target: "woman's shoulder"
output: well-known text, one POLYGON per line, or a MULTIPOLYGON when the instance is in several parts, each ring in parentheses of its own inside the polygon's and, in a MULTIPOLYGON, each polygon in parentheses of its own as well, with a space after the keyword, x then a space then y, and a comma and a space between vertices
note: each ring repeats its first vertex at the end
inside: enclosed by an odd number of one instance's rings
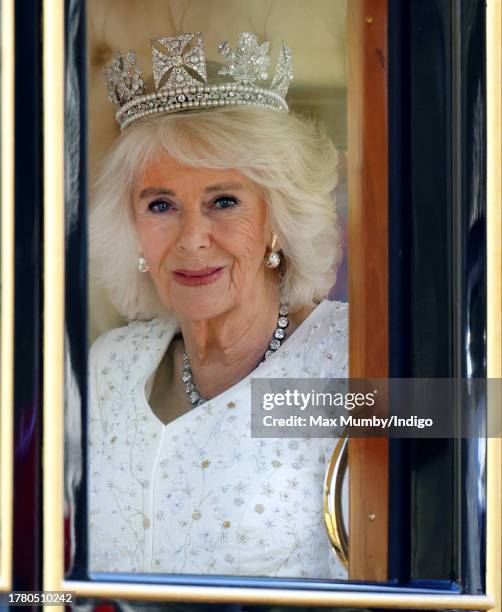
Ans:
POLYGON ((303 326, 311 339, 314 340, 318 337, 326 339, 328 337, 348 333, 349 313, 348 303, 344 302, 325 299, 319 304, 303 322, 303 326))
POLYGON ((317 307, 312 314, 316 315, 318 320, 323 321, 328 321, 331 323, 335 323, 348 325, 349 308, 348 303, 336 300, 332 300, 324 299, 317 307))
POLYGON ((305 364, 304 368, 307 373, 321 377, 343 377, 347 375, 348 363, 348 333, 349 313, 348 304, 344 302, 323 300, 305 321, 302 342, 304 346, 304 358, 305 364))
POLYGON ((108 330, 99 336, 93 343, 90 350, 89 359, 91 363, 98 361, 104 356, 111 354, 125 356, 135 354, 144 350, 150 350, 153 344, 161 342, 168 333, 170 329, 175 327, 175 323, 169 319, 163 319, 158 318, 146 321, 137 320, 131 321, 126 325, 108 330))

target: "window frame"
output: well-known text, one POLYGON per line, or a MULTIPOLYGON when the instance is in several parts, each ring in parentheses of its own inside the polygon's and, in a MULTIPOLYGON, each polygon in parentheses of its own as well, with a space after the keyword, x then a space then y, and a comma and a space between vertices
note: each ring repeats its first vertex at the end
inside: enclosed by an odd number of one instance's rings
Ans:
MULTIPOLYGON (((500 439, 487 439, 488 460, 486 553, 487 579, 484 593, 462 594, 464 573, 460 564, 459 583, 445 584, 443 589, 417 585, 404 588, 385 585, 324 583, 320 581, 280 580, 234 577, 204 578, 196 581, 190 576, 168 580, 164 577, 143 576, 134 582, 123 577, 106 576, 101 580, 84 580, 83 567, 76 567, 71 580, 64 579, 64 519, 63 515, 65 334, 71 346, 73 363, 85 362, 86 328, 82 325, 76 342, 68 332, 73 329, 65 316, 77 299, 75 292, 68 292, 68 280, 64 265, 76 230, 65 203, 70 198, 74 205, 72 211, 78 214, 86 200, 85 171, 85 153, 76 153, 84 143, 84 130, 80 130, 81 140, 74 146, 74 131, 65 130, 65 110, 67 120, 70 109, 64 98, 65 82, 79 74, 71 71, 84 57, 81 50, 70 58, 67 54, 65 71, 65 44, 83 40, 85 29, 83 18, 85 3, 74 0, 67 2, 43 2, 44 52, 44 131, 51 136, 44 141, 44 349, 45 366, 43 373, 44 464, 43 501, 44 549, 43 553, 44 589, 77 591, 78 596, 173 601, 190 601, 328 605, 362 607, 460 609, 491 609, 500 595, 500 553, 494 544, 500 541, 501 510, 500 505, 500 439), (73 178, 78 177, 79 192, 65 193, 65 155, 72 154, 73 178), (80 20, 78 27, 68 28, 68 17, 80 20)), ((490 266, 488 277, 488 303, 495 302, 488 314, 488 328, 496 331, 488 337, 488 375, 500 376, 500 282, 492 268, 501 268, 500 250, 490 233, 487 249, 490 266)), ((489 161, 487 226, 491 231, 490 222, 500 229, 500 178, 493 178, 497 162, 500 168, 500 145, 497 153, 492 141, 489 161)), ((488 135, 496 123, 494 112, 500 108, 500 77, 491 63, 488 74, 488 135)), ((495 0, 487 0, 486 26, 492 50, 500 57, 500 42, 494 29, 500 22, 500 7, 495 0)), ((456 59, 454 64, 458 71, 452 81, 459 96, 462 92, 462 70, 456 59)), ((71 261, 80 265, 86 255, 84 246, 72 252, 71 261)), ((72 108, 82 127, 85 117, 85 107, 81 104, 72 108)), ((76 370, 82 401, 85 405, 85 376, 76 370)), ((389 105, 396 104, 400 90, 389 90, 389 105)), ((452 164, 452 183, 459 178, 460 166, 452 164)), ((71 82, 78 85, 80 93, 85 93, 85 78, 71 82)), ((463 28, 457 14, 452 10, 452 24, 463 28)), ((406 184, 394 184, 394 188, 403 194, 406 184)), ((84 303, 85 287, 81 286, 80 303, 84 303)), ((452 46, 459 54, 461 48, 452 46)))

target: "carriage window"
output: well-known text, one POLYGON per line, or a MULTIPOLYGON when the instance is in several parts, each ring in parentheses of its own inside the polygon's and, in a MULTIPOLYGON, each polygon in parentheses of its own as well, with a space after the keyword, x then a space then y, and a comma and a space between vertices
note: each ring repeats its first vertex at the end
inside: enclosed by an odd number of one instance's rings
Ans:
MULTIPOLYGON (((418 589, 453 593, 466 575, 459 554, 460 523, 482 510, 484 442, 474 439, 472 427, 462 442, 445 430, 430 436, 415 420, 415 435, 350 434, 326 419, 302 430, 301 407, 290 421, 284 384, 306 394, 344 391, 371 391, 383 398, 376 417, 387 417, 414 392, 414 409, 398 416, 417 418, 433 406, 412 387, 399 387, 399 381, 486 377, 485 345, 467 340, 484 337, 484 243, 467 255, 469 222, 485 223, 485 202, 467 194, 460 204, 451 186, 478 182, 452 174, 450 143, 467 146, 450 125, 448 103, 462 90, 451 74, 421 82, 429 67, 458 51, 448 36, 454 11, 435 19, 435 3, 411 3, 408 12, 396 4, 317 0, 308 2, 207 0, 120 3, 94 0, 78 4, 80 18, 67 14, 66 173, 66 379, 65 412, 66 578, 127 585, 294 587, 333 593, 349 588, 418 589), (459 273, 472 264, 473 302, 466 301, 459 273), (255 402, 260 384, 272 391, 255 402), (469 505, 468 494, 475 489, 479 505, 469 505), (254 427, 258 406, 263 427, 254 427)), ((481 550, 469 550, 469 584, 480 593, 483 567, 481 550)), ((486 401, 482 391, 468 404, 482 423, 486 401)), ((484 523, 469 520, 470 541, 481 541, 484 523)), ((343 411, 356 415, 355 394, 344 393, 343 411)), ((483 163, 478 150, 466 168, 483 163)), ((483 116, 472 98, 471 118, 483 116)))
MULTIPOLYGON (((300 4, 285 15, 283 2, 222 3, 219 21, 208 20, 208 2, 131 4, 127 8, 91 2, 88 15, 89 149, 90 372, 88 449, 89 569, 93 572, 195 574, 346 579, 346 559, 338 554, 330 541, 324 518, 324 478, 338 439, 261 439, 251 436, 249 383, 252 377, 305 376, 345 376, 348 362, 346 120, 346 1, 320 2, 306 28, 306 7, 300 4)), ((348 489, 345 479, 343 503, 347 523, 348 489)))

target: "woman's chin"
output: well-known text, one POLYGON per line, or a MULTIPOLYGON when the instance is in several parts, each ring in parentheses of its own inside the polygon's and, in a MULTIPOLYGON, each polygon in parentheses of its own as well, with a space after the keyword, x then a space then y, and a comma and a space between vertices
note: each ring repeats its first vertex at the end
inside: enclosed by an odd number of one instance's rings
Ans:
POLYGON ((172 309, 179 319, 191 321, 199 321, 211 319, 223 314, 232 308, 231 300, 222 299, 221 295, 217 296, 201 295, 194 296, 190 299, 176 300, 172 300, 172 309))

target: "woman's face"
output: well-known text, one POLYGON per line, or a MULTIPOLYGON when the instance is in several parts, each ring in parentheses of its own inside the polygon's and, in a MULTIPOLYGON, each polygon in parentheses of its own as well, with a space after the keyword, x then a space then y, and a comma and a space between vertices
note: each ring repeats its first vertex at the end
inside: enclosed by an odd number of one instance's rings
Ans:
POLYGON ((208 319, 224 313, 253 296, 265 287, 265 269, 263 259, 270 233, 266 204, 258 186, 252 181, 236 170, 216 170, 183 165, 170 155, 164 155, 147 164, 134 186, 133 201, 134 219, 141 249, 149 267, 149 272, 162 302, 182 318, 196 320, 208 319))

